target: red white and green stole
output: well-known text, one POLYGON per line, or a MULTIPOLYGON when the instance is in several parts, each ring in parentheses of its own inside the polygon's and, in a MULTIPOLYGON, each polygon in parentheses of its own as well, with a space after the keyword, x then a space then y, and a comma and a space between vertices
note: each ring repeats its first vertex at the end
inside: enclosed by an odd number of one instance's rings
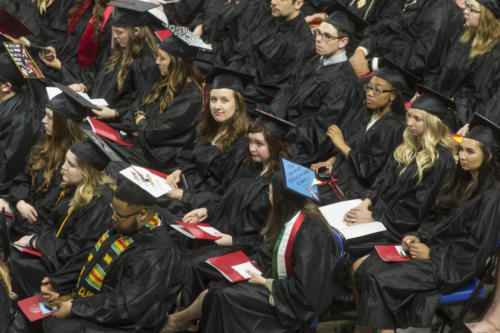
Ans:
MULTIPOLYGON (((77 284, 77 292, 79 296, 84 298, 93 295, 101 290, 104 279, 110 270, 112 262, 115 260, 134 243, 134 235, 130 236, 110 235, 108 230, 99 239, 90 253, 88 257, 87 263, 82 269, 79 276, 77 284)), ((162 224, 157 215, 156 214, 152 220, 147 223, 145 227, 151 230, 162 224)))
POLYGON ((298 213, 293 216, 290 220, 285 223, 277 240, 273 249, 272 264, 272 274, 274 279, 283 279, 292 275, 293 273, 292 251, 296 235, 302 224, 305 218, 305 214, 299 211, 298 213))

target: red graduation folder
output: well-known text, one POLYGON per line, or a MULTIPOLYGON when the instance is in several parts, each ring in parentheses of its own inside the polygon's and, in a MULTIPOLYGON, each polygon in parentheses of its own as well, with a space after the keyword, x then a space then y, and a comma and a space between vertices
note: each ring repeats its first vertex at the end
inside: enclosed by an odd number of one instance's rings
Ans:
POLYGON ((146 169, 152 173, 162 178, 166 179, 168 176, 169 175, 160 171, 148 168, 144 168, 146 169))
POLYGON ((380 258, 385 261, 392 262, 393 262, 409 261, 413 259, 407 255, 402 249, 402 245, 383 245, 381 246, 375 246, 375 248, 380 258))
POLYGON ((222 238, 213 234, 213 231, 219 232, 209 224, 205 223, 187 223, 179 221, 174 221, 178 225, 170 225, 171 227, 190 238, 195 239, 201 239, 216 240, 222 238))
POLYGON ((231 282, 236 282, 246 280, 251 277, 244 271, 249 270, 255 271, 260 273, 261 271, 256 265, 252 263, 250 259, 241 251, 237 251, 226 255, 211 258, 207 259, 207 263, 212 266, 220 272, 225 278, 231 282))
POLYGON ((32 255, 39 258, 43 257, 41 252, 29 247, 25 247, 15 244, 13 244, 14 248, 24 253, 32 255))
POLYGON ((15 17, 10 14, 9 12, 4 9, 0 9, 0 32, 5 34, 15 39, 19 39, 19 38, 24 36, 34 34, 31 30, 15 17))
POLYGON ((118 131, 107 124, 94 118, 90 116, 86 118, 92 128, 92 131, 97 134, 110 140, 129 147, 134 144, 131 142, 125 141, 120 138, 118 131))
POLYGON ((55 310, 50 309, 45 306, 46 302, 42 299, 42 295, 39 294, 34 296, 18 301, 18 306, 30 321, 33 322, 49 316, 55 312, 59 309, 53 309, 55 310))

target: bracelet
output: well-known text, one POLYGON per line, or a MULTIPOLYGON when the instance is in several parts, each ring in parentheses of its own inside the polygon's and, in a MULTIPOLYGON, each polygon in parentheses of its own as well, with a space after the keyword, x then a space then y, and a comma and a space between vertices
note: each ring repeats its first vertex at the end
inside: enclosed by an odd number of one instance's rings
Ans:
POLYGON ((114 116, 115 118, 119 118, 120 115, 117 109, 114 109, 114 114, 115 112, 114 116))
POLYGON ((354 52, 355 53, 360 52, 365 56, 366 56, 366 52, 361 48, 357 48, 354 52))
POLYGON ((140 117, 138 116, 142 116, 146 117, 146 113, 144 111, 140 110, 136 111, 134 114, 135 118, 140 117))

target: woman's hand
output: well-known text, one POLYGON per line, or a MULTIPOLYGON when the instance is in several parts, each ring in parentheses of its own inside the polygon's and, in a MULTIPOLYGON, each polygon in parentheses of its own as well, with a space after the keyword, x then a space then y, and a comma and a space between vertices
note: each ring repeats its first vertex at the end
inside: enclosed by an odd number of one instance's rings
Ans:
POLYGON ((190 223, 199 223, 203 221, 207 218, 207 209, 203 207, 204 208, 201 208, 195 209, 186 214, 183 218, 183 222, 190 223))
POLYGON ((319 169, 323 168, 323 167, 327 168, 328 172, 331 173, 333 168, 333 162, 330 162, 333 158, 323 162, 319 162, 314 164, 312 164, 310 168, 317 174, 319 173, 319 169))
POLYGON ((178 189, 179 188, 178 185, 180 181, 182 171, 178 169, 171 173, 166 179, 167 184, 174 189, 178 189))
POLYGON ((102 110, 92 109, 92 111, 97 119, 107 119, 118 118, 119 114, 117 110, 109 108, 109 107, 100 105, 99 108, 102 110))
POLYGON ((405 252, 409 252, 410 246, 412 244, 420 243, 421 242, 419 238, 417 236, 411 235, 407 235, 409 236, 405 236, 402 240, 402 244, 401 242, 402 247, 405 252))
POLYGON ((182 200, 183 192, 183 190, 181 189, 174 189, 165 194, 167 197, 178 200, 182 200))
POLYGON ((422 243, 414 243, 410 245, 409 251, 412 259, 429 259, 430 257, 430 250, 428 246, 426 244, 422 243))
POLYGON ((460 128, 457 132, 458 135, 465 136, 467 133, 469 129, 469 124, 465 124, 462 128, 460 128))
POLYGON ((44 277, 42 280, 40 289, 42 297, 45 301, 50 302, 56 302, 60 295, 52 286, 48 277, 44 277))
POLYGON ((74 300, 70 300, 68 301, 57 301, 56 300, 55 305, 59 307, 59 310, 53 314, 53 316, 60 319, 69 317, 71 315, 72 301, 74 300))
POLYGON ((371 212, 366 205, 362 203, 356 207, 351 209, 345 214, 344 219, 347 225, 351 225, 365 223, 373 222, 375 221, 373 217, 371 212))
POLYGON ((350 62, 357 75, 364 75, 369 73, 370 72, 368 64, 368 62, 363 52, 357 51, 356 50, 352 56, 351 55, 350 62))
POLYGON ((62 67, 62 64, 59 58, 57 58, 57 54, 55 48, 51 46, 48 46, 43 49, 43 51, 38 53, 39 57, 45 64, 48 67, 61 71, 62 67))
POLYGON ((233 244, 232 236, 227 234, 221 233, 219 233, 220 239, 213 241, 219 246, 232 246, 233 244))
POLYGON ((12 42, 16 43, 21 44, 27 47, 30 47, 31 43, 30 42, 27 38, 23 36, 17 39, 10 36, 6 34, 0 32, 0 35, 9 40, 12 42))
POLYGON ((248 273, 251 277, 248 281, 249 283, 256 284, 260 285, 265 286, 266 280, 262 275, 253 271, 247 271, 247 275, 248 273))
POLYGON ((24 247, 30 247, 30 241, 32 237, 34 237, 33 233, 32 235, 27 235, 23 236, 18 240, 13 244, 24 247))
POLYGON ((140 115, 136 117, 135 120, 136 125, 139 125, 139 122, 144 119, 145 119, 147 118, 143 115, 140 115))
POLYGON ((17 210, 18 210, 22 217, 32 224, 36 222, 38 217, 38 214, 35 208, 31 205, 27 203, 23 200, 19 200, 16 205, 17 210))
POLYGON ((325 13, 315 13, 313 14, 305 17, 305 19, 306 23, 310 24, 311 23, 318 22, 322 22, 327 16, 327 14, 325 13))
POLYGON ((68 86, 68 87, 76 92, 87 92, 87 87, 82 83, 75 83, 68 86))
POLYGON ((326 134, 327 134, 330 138, 336 147, 337 146, 343 144, 345 144, 345 142, 342 131, 341 130, 337 125, 331 125, 328 129, 326 134))
POLYGON ((193 34, 200 39, 202 38, 203 30, 203 26, 204 25, 200 24, 198 25, 197 25, 193 31, 193 34))
POLYGON ((4 212, 9 212, 10 210, 10 206, 8 201, 3 198, 0 198, 0 213, 3 209, 4 212))

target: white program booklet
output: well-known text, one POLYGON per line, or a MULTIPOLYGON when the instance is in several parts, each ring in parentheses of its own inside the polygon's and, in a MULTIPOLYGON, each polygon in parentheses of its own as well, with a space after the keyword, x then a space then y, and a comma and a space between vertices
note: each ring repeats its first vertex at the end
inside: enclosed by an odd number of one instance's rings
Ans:
POLYGON ((171 191, 172 189, 166 182, 163 178, 160 177, 146 169, 139 166, 134 165, 130 167, 122 170, 121 169, 120 173, 130 180, 138 185, 153 196, 157 198, 171 191))
POLYGON ((319 209, 329 224, 343 234, 346 239, 350 239, 360 237, 371 234, 384 231, 386 230, 385 226, 380 222, 363 223, 356 225, 348 226, 344 220, 345 214, 351 209, 361 204, 362 200, 360 199, 355 199, 340 202, 320 207, 319 209))

